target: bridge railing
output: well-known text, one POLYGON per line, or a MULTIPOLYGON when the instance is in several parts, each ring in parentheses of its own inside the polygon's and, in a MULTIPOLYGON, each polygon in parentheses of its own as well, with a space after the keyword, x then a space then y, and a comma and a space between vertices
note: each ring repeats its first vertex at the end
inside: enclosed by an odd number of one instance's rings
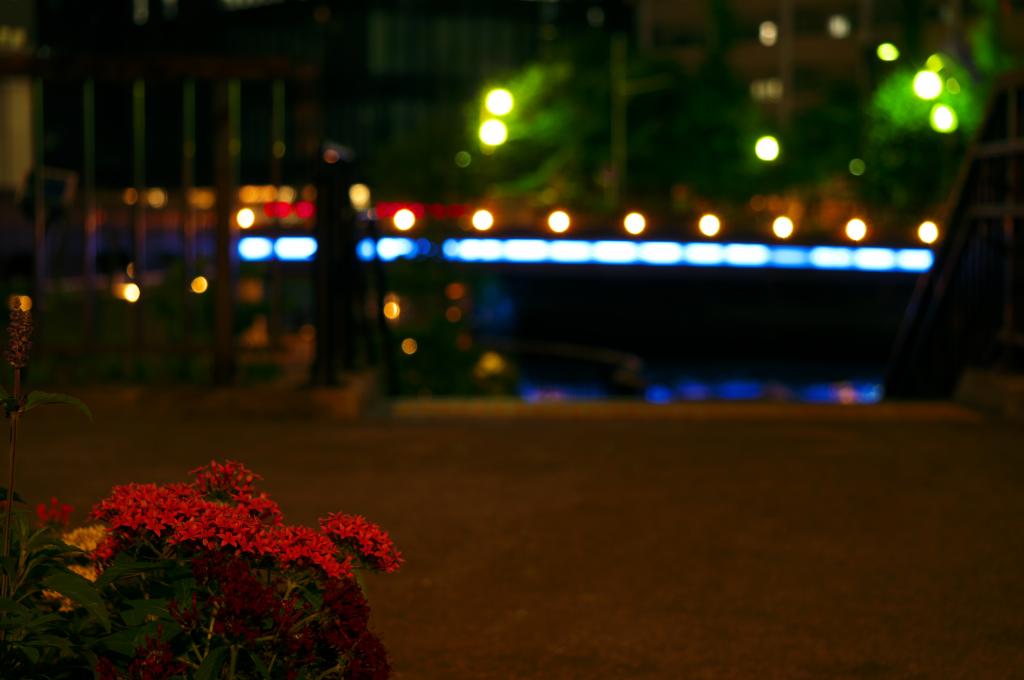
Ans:
POLYGON ((886 380, 886 396, 908 398, 930 398, 951 396, 964 369, 973 367, 1002 370, 1018 369, 1024 342, 1022 315, 1024 311, 1024 285, 1020 276, 1024 268, 1021 244, 1024 231, 1024 71, 1005 76, 991 96, 984 122, 963 164, 949 201, 946 221, 948 233, 929 274, 922 277, 909 306, 895 346, 886 380))

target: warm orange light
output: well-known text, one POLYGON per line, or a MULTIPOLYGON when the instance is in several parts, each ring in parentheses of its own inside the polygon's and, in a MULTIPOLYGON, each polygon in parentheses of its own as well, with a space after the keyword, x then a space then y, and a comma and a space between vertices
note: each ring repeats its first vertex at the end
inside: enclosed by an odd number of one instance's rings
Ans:
POLYGON ((461 299, 465 296, 466 290, 465 285, 459 282, 452 282, 447 285, 445 289, 445 293, 448 298, 452 300, 457 300, 461 299))
POLYGON ((720 232, 721 226, 721 222, 717 216, 709 213, 702 216, 699 221, 698 226, 701 233, 708 237, 714 237, 720 232))
POLYGON ((787 239, 794 233, 794 223, 789 217, 781 216, 775 219, 773 223, 772 229, 775 236, 781 239, 787 239))
POLYGON ((457 306, 452 306, 447 308, 445 315, 447 320, 452 323, 456 323, 461 320, 462 316, 462 312, 457 306))
POLYGON ((845 230, 846 236, 853 241, 858 242, 864 239, 867 234, 867 226, 865 222, 858 218, 852 218, 847 224, 845 230))
POLYGON ((471 221, 474 228, 479 231, 487 231, 494 225, 494 217, 491 212, 485 209, 479 209, 472 216, 471 221))
POLYGON ((548 218, 548 225, 551 231, 555 233, 565 233, 569 229, 571 222, 569 215, 564 211, 558 210, 551 213, 548 218))
POLYGON ((926 244, 932 244, 936 242, 939 236, 939 229, 935 222, 929 221, 925 221, 918 227, 917 234, 920 241, 926 244))
POLYGON ((639 235, 646 229, 646 220, 643 215, 637 212, 631 212, 625 216, 623 223, 626 231, 632 235, 639 235))
POLYGON ((252 227, 255 222, 255 214, 253 210, 249 208, 242 208, 236 212, 236 222, 240 228, 244 230, 252 227))
POLYGON ((395 228, 401 231, 408 231, 416 224, 416 216, 412 211, 406 208, 404 208, 397 211, 394 215, 392 219, 395 228))
POLYGON ((200 275, 195 277, 192 281, 190 286, 192 291, 197 294, 202 294, 208 290, 208 281, 205 277, 200 275))
POLYGON ((401 344, 401 348, 403 352, 407 355, 411 355, 415 354, 418 349, 418 344, 416 340, 412 338, 405 338, 401 344))

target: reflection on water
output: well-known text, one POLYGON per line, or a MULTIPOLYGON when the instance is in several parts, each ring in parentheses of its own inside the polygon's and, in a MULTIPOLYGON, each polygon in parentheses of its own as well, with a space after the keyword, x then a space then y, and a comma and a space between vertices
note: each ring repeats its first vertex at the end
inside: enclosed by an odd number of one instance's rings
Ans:
POLYGON ((879 402, 883 396, 881 380, 875 375, 855 370, 848 372, 854 378, 834 379, 835 370, 771 371, 769 376, 762 370, 721 370, 709 369, 690 371, 660 367, 645 370, 641 385, 627 393, 601 376, 587 375, 577 372, 553 371, 527 367, 519 383, 519 396, 527 402, 593 400, 610 398, 633 397, 655 404, 710 401, 757 401, 846 404, 867 404, 879 402))

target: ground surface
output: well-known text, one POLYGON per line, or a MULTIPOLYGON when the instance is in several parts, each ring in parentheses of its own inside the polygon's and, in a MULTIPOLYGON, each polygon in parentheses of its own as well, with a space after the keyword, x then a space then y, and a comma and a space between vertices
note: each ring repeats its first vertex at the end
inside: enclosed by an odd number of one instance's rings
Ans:
POLYGON ((375 626, 391 651, 396 678, 1024 678, 1024 429, 986 421, 948 406, 845 409, 710 407, 658 412, 606 409, 593 415, 549 413, 533 418, 510 412, 455 416, 409 404, 400 418, 353 424, 323 421, 172 415, 164 409, 99 403, 92 426, 65 412, 26 420, 20 469, 23 493, 33 498, 57 494, 81 507, 91 504, 117 482, 180 480, 188 469, 213 457, 235 457, 259 471, 291 520, 308 522, 332 510, 363 513, 389 529, 409 560, 401 573, 369 580, 375 626))

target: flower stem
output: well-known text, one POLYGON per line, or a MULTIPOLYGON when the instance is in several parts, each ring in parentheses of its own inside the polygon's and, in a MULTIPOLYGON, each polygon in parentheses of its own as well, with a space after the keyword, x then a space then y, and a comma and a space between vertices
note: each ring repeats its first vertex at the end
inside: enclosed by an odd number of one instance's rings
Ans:
MULTIPOLYGON (((9 438, 9 458, 6 510, 4 524, 2 550, 2 557, 5 562, 10 555, 10 529, 14 503, 15 463, 17 436, 19 417, 21 393, 21 369, 15 366, 12 394, 13 399, 19 404, 19 409, 10 413, 9 438)), ((9 578, 5 569, 2 581, 2 596, 14 595, 8 592, 9 586, 9 578)))

